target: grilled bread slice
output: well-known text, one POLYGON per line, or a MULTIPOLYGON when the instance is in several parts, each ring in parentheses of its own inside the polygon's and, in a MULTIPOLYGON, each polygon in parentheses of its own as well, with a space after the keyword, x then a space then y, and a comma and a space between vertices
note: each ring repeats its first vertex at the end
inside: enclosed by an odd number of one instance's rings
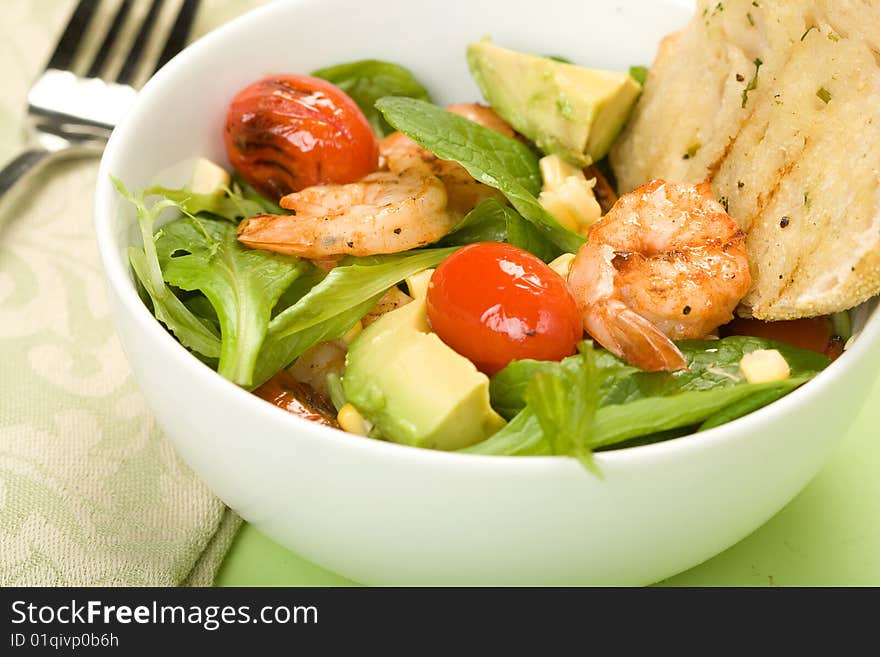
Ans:
POLYGON ((709 179, 715 195, 747 233, 753 284, 739 312, 771 321, 821 315, 850 308, 880 292, 880 3, 855 0, 725 0, 721 2, 702 1, 688 26, 663 41, 633 116, 610 155, 622 193, 654 178, 698 182, 709 179))

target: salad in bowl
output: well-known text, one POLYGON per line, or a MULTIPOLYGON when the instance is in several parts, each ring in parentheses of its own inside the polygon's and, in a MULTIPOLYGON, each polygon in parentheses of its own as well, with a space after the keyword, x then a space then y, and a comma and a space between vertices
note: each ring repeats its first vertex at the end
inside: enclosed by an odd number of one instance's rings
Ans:
POLYGON ((128 252, 147 304, 184 347, 236 384, 301 417, 366 437, 420 447, 488 455, 572 455, 594 471, 591 452, 657 442, 712 428, 765 406, 808 381, 839 355, 848 336, 845 314, 777 324, 733 317, 752 285, 746 236, 708 186, 656 179, 618 198, 606 157, 641 93, 645 70, 618 72, 590 69, 556 58, 509 50, 484 39, 467 47, 467 61, 487 104, 469 102, 438 107, 415 76, 400 64, 371 59, 339 64, 311 72, 274 74, 251 83, 231 98, 222 135, 231 170, 199 158, 188 185, 177 189, 155 186, 133 195, 117 180, 118 188, 137 208, 145 247, 128 252))
POLYGON ((223 501, 264 533, 306 558, 359 582, 389 584, 646 584, 693 566, 740 540, 782 508, 817 472, 865 399, 880 358, 872 216, 873 132, 840 127, 866 124, 877 104, 846 103, 851 89, 873 89, 860 62, 874 56, 856 43, 858 21, 830 27, 802 7, 734 0, 718 3, 664 1, 620 3, 562 0, 528 3, 446 1, 442 20, 426 20, 427 6, 402 0, 378 0, 354 19, 345 0, 271 2, 202 38, 155 75, 108 143, 97 182, 96 227, 118 333, 144 395, 178 454, 223 501), (820 156, 800 157, 805 144, 820 156))

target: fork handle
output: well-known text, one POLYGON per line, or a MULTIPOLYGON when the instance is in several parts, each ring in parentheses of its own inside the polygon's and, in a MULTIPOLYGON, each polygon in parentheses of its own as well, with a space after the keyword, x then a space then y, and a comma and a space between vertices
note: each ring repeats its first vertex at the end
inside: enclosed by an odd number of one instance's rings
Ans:
POLYGON ((12 188, 15 184, 29 173, 34 171, 42 165, 53 154, 51 151, 38 147, 34 147, 26 150, 9 162, 0 172, 0 201, 8 190, 12 188))

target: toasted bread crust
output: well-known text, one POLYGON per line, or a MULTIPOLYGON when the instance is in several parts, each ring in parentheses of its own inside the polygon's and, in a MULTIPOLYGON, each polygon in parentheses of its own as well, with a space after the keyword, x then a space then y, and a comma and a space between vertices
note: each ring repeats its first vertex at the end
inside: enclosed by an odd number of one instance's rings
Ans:
POLYGON ((853 0, 806 0, 753 3, 749 0, 726 0, 722 6, 703 0, 686 29, 663 40, 635 114, 610 155, 621 193, 652 179, 664 178, 695 183, 709 179, 714 193, 747 234, 753 285, 739 312, 770 321, 828 314, 853 307, 880 292, 880 21, 880 7, 853 0))

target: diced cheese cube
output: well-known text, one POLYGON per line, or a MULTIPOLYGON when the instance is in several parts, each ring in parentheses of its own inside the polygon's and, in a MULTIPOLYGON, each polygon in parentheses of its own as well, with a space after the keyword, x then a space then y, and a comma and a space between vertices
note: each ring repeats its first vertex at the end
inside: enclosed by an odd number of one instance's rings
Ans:
POLYGON ((567 280, 570 270, 576 256, 575 254, 569 253, 564 253, 559 256, 548 264, 549 267, 563 278, 567 280))
POLYGON ((549 155, 540 159, 539 165, 545 190, 546 189, 554 189, 562 185, 564 181, 568 178, 579 174, 583 175, 582 170, 567 162, 557 155, 549 155))
POLYGON ((193 171, 189 187, 192 192, 201 194, 222 193, 222 187, 230 185, 230 177, 227 171, 213 162, 204 158, 198 158, 193 167, 193 171))
POLYGON ((757 350, 744 355, 740 362, 740 370, 749 383, 761 383, 786 380, 790 375, 790 366, 779 351, 775 349, 767 350, 757 350))
POLYGON ((556 155, 551 155, 540 159, 540 165, 543 181, 543 187, 538 199, 543 208, 556 218, 559 223, 573 231, 585 233, 602 215, 601 207, 595 197, 593 189, 596 184, 596 178, 587 180, 582 170, 566 162, 556 155))

